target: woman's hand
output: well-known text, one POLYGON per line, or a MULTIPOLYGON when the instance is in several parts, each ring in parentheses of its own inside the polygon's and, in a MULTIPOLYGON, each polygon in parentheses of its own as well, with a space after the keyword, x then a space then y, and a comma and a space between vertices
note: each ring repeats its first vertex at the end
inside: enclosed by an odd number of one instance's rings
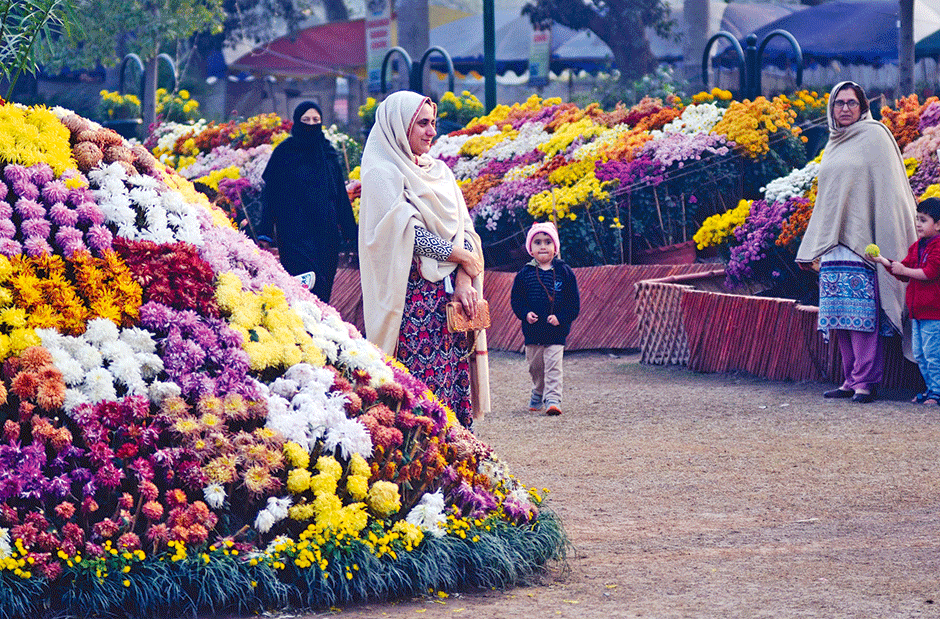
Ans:
POLYGON ((461 268, 470 278, 474 278, 483 271, 483 261, 477 254, 469 251, 464 248, 455 246, 447 261, 457 263, 461 268))
POLYGON ((476 318, 477 303, 479 295, 476 289, 472 286, 472 282, 469 276, 459 269, 456 274, 456 281, 453 296, 453 300, 459 301, 463 307, 464 311, 471 320, 476 318))
POLYGON ((533 324, 537 322, 538 320, 538 315, 531 311, 529 313, 528 311, 526 318, 528 322, 528 323, 533 324))

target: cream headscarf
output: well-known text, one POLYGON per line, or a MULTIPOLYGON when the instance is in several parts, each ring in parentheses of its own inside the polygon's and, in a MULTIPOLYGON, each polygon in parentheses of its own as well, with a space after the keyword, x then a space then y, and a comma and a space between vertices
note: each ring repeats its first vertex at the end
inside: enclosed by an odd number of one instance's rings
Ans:
MULTIPOLYGON (((482 260, 482 243, 474 228, 461 191, 449 167, 442 161, 426 155, 416 156, 412 153, 408 137, 420 108, 427 102, 436 108, 429 98, 413 92, 399 91, 388 96, 376 109, 376 120, 367 140, 362 157, 361 175, 362 187, 359 216, 359 258, 366 336, 388 354, 394 356, 399 335, 411 262, 414 255, 415 223, 461 248, 467 238, 482 260)), ((485 331, 477 333, 476 377, 486 382, 485 403, 481 392, 483 385, 474 391, 475 415, 480 415, 489 408, 488 387, 488 371, 481 377, 480 363, 486 363, 486 346, 485 331)), ((457 264, 420 256, 421 276, 437 283, 455 271, 457 264)), ((482 274, 474 279, 474 286, 482 296, 482 274)))
MULTIPOLYGON (((846 247, 860 257, 864 256, 866 246, 872 243, 878 245, 883 255, 897 260, 905 256, 909 247, 917 238, 915 228, 916 206, 899 147, 887 126, 873 119, 869 110, 863 113, 858 121, 846 127, 839 127, 834 115, 833 105, 836 95, 843 86, 854 82, 840 82, 831 91, 827 113, 830 136, 823 155, 819 172, 817 197, 811 217, 796 257, 797 262, 811 262, 840 244, 846 247)), ((877 268, 877 273, 881 306, 894 326, 901 330, 904 311, 904 285, 882 268, 877 268)))

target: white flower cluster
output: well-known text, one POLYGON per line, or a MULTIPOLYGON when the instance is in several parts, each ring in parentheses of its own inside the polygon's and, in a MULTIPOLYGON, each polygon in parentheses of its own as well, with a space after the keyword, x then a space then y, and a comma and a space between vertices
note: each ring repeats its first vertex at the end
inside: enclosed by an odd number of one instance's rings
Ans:
POLYGON ((790 198, 802 196, 811 189, 813 181, 818 177, 820 163, 814 160, 809 162, 806 166, 800 169, 796 169, 786 176, 774 180, 761 190, 765 195, 765 199, 768 204, 776 202, 784 202, 790 198))
POLYGON ((545 131, 543 123, 531 122, 523 125, 515 136, 504 140, 496 144, 480 155, 488 161, 495 160, 503 161, 532 151, 540 144, 548 141, 551 136, 545 131))
POLYGON ((628 133, 632 128, 627 125, 622 123, 601 132, 595 139, 580 146, 572 152, 571 159, 577 161, 591 160, 596 161, 600 159, 600 152, 617 142, 624 134, 628 133))
POLYGON ((207 504, 214 509, 218 509, 222 508, 227 497, 224 487, 218 483, 211 483, 203 489, 203 494, 207 504))
POLYGON ((36 332, 51 355, 56 368, 61 371, 66 387, 64 409, 69 413, 82 404, 118 400, 118 390, 127 395, 153 396, 159 394, 159 401, 168 394, 180 394, 179 387, 172 383, 163 383, 154 380, 163 369, 163 361, 156 353, 156 345, 149 331, 139 328, 119 329, 112 321, 102 318, 90 320, 84 334, 79 337, 60 334, 54 329, 37 329, 36 332))
POLYGON ((123 167, 117 163, 97 167, 88 173, 93 193, 105 217, 105 223, 115 227, 118 235, 129 239, 148 240, 159 243, 187 242, 200 248, 203 244, 203 239, 195 209, 190 207, 179 192, 170 190, 159 181, 148 175, 129 176, 123 167))
POLYGON ((425 493, 418 504, 414 506, 407 516, 406 521, 437 538, 443 537, 446 533, 444 526, 446 522, 446 517, 444 513, 445 503, 443 493, 439 490, 433 493, 425 493))
MULTIPOLYGON (((292 504, 292 500, 289 496, 284 498, 272 497, 268 497, 266 507, 259 512, 254 523, 254 528, 262 534, 266 533, 279 521, 285 519, 288 515, 288 510, 292 504)), ((273 550, 278 544, 283 542, 287 538, 279 537, 274 539, 268 547, 268 552, 273 552, 273 550)))
POLYGON ((470 135, 459 135, 455 136, 447 135, 443 135, 438 138, 432 146, 428 154, 433 158, 454 157, 459 155, 460 150, 467 141, 476 136, 470 135))
POLYGON ((335 374, 330 370, 301 363, 290 367, 283 377, 276 379, 268 388, 268 414, 266 427, 280 432, 287 440, 295 442, 311 452, 318 440, 324 440, 324 452, 334 454, 338 449, 346 460, 355 452, 367 457, 373 452, 371 437, 363 424, 357 420, 347 418, 345 413, 346 397, 341 393, 330 393, 329 389, 333 386, 335 374))
POLYGON ((161 123, 154 132, 158 137, 156 151, 163 153, 158 157, 161 162, 166 163, 172 156, 177 140, 184 135, 190 133, 197 135, 208 128, 208 122, 204 119, 200 119, 193 124, 170 122, 161 123))
POLYGON ((676 133, 684 133, 690 135, 701 133, 709 133, 714 126, 722 119, 727 110, 712 103, 702 103, 688 106, 683 111, 680 117, 665 125, 661 131, 651 131, 654 140, 660 138, 663 134, 676 133))

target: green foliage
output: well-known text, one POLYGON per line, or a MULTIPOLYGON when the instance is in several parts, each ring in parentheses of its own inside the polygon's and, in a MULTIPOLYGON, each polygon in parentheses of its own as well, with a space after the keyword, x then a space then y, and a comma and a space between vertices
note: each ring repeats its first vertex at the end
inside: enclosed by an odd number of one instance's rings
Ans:
POLYGON ((107 66, 113 66, 120 60, 118 50, 135 53, 145 60, 154 58, 163 44, 185 39, 200 31, 221 32, 225 13, 222 0, 72 0, 76 4, 75 21, 76 28, 68 32, 62 50, 72 66, 90 67, 99 62, 107 66))
POLYGON ((9 98, 18 79, 24 72, 33 73, 37 71, 40 62, 52 56, 52 42, 57 36, 74 32, 69 29, 69 24, 74 18, 72 0, 0 0, 0 76, 9 81, 9 85, 6 98, 9 98))
POLYGON ((542 506, 538 519, 528 524, 513 524, 495 516, 468 531, 465 539, 452 534, 439 538, 428 535, 416 549, 378 558, 360 544, 337 545, 328 555, 329 564, 325 573, 317 566, 301 569, 289 558, 277 568, 213 545, 175 561, 169 554, 140 560, 121 554, 98 558, 86 558, 70 567, 51 585, 37 578, 24 579, 0 570, 0 617, 12 619, 40 616, 50 607, 61 617, 92 617, 163 618, 192 617, 202 614, 259 614, 266 610, 293 609, 321 609, 354 602, 393 600, 438 590, 447 591, 500 588, 526 583, 542 571, 548 561, 565 561, 569 543, 557 515, 542 506))
POLYGON ((625 84, 618 79, 616 73, 612 72, 609 76, 597 79, 597 85, 587 94, 578 95, 574 101, 581 107, 585 107, 593 102, 597 102, 603 109, 608 110, 614 109, 617 103, 621 102, 628 106, 635 105, 646 96, 665 100, 668 95, 675 95, 684 98, 689 83, 680 78, 671 67, 663 65, 658 67, 654 72, 646 75, 639 79, 625 84))

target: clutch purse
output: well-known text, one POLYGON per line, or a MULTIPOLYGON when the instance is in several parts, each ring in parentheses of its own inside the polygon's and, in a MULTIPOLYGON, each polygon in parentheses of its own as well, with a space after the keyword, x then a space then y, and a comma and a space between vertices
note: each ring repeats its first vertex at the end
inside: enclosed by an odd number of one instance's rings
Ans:
POLYGON ((461 332, 474 331, 489 328, 491 323, 488 302, 482 299, 477 302, 476 318, 472 321, 464 312, 462 304, 458 301, 454 301, 447 303, 446 308, 448 330, 454 333, 461 332))

